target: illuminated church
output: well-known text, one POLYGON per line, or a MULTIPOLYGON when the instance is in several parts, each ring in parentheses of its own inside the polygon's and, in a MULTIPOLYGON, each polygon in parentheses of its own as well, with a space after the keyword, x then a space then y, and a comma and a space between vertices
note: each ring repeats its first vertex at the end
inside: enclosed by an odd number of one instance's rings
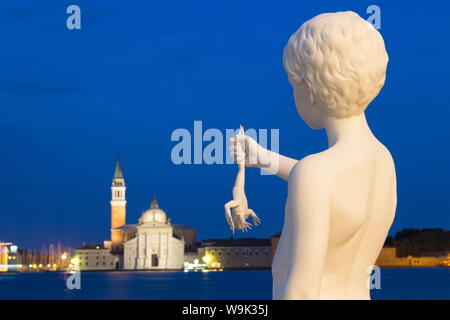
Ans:
POLYGON ((160 269, 182 269, 184 260, 185 246, 195 242, 196 230, 184 225, 172 225, 168 216, 159 206, 155 197, 152 201, 150 208, 143 212, 137 224, 126 224, 126 200, 125 193, 126 189, 125 182, 119 160, 117 160, 111 189, 112 193, 111 208, 111 240, 110 245, 111 253, 120 258, 120 268, 131 270, 160 269))

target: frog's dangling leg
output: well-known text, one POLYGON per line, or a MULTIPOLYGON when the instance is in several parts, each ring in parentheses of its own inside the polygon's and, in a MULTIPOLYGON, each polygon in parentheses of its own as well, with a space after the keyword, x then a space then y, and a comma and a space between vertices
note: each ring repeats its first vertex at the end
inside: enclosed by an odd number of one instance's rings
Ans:
POLYGON ((232 214, 231 213, 231 209, 236 207, 239 206, 240 202, 235 200, 231 200, 224 205, 225 212, 225 216, 228 223, 233 234, 234 234, 235 226, 233 220, 232 214))
POLYGON ((250 217, 251 215, 254 225, 256 226, 261 223, 261 220, 252 209, 248 209, 248 213, 250 217))

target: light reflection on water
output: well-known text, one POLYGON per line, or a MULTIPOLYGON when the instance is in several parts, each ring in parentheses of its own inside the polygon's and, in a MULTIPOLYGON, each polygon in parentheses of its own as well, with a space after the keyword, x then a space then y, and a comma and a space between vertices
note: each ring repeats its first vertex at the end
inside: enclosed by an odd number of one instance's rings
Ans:
MULTIPOLYGON (((222 272, 166 272, 162 271, 154 272, 81 272, 81 290, 67 290, 66 283, 67 273, 32 273, 0 274, 0 299, 220 299, 271 299, 272 280, 270 270, 231 270, 222 272)), ((372 299, 450 299, 450 268, 413 268, 407 269, 393 268, 391 269, 382 269, 381 278, 381 290, 372 290, 372 299)))

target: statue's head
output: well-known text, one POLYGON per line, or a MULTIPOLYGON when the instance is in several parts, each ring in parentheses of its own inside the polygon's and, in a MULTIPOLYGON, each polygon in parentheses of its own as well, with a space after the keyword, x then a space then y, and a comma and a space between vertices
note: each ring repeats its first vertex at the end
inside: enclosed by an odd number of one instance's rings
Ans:
POLYGON ((323 128, 324 118, 345 118, 361 114, 372 100, 377 96, 384 84, 385 80, 388 57, 382 36, 372 25, 352 11, 342 12, 321 14, 304 23, 291 37, 284 50, 284 66, 294 90, 294 97, 298 112, 304 121, 311 127, 315 129, 323 128))

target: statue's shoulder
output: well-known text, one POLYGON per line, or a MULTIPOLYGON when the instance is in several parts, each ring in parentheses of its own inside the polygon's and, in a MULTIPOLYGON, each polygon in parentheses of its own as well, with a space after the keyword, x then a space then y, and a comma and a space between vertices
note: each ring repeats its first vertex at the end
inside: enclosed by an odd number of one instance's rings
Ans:
POLYGON ((314 154, 301 159, 294 167, 291 171, 288 182, 288 202, 287 206, 292 214, 298 217, 310 217, 312 212, 316 213, 312 215, 319 219, 326 217, 329 212, 327 208, 329 207, 332 191, 333 174, 330 169, 329 164, 329 159, 321 154, 314 154))
POLYGON ((332 178, 333 174, 333 168, 335 165, 332 156, 331 158, 327 151, 309 155, 298 161, 291 171, 288 182, 290 186, 303 188, 304 187, 313 188, 317 186, 323 189, 328 185, 332 178))

